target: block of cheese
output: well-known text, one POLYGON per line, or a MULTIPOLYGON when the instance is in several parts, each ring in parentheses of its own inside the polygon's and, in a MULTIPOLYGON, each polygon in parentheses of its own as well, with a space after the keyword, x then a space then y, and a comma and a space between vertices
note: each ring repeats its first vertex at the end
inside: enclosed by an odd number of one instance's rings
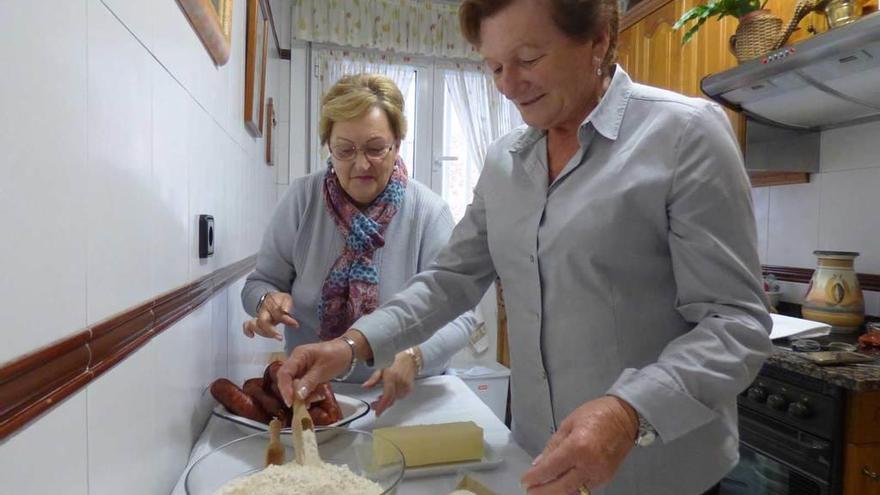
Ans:
MULTIPOLYGON (((481 460, 484 455, 483 430, 472 421, 437 424, 380 428, 373 431, 375 436, 389 441, 397 446, 404 455, 406 467, 426 466, 427 465, 481 460)), ((390 462, 393 456, 385 442, 374 442, 374 452, 377 462, 381 465, 390 462)))
POLYGON ((497 495, 496 493, 478 481, 467 475, 465 475, 456 487, 456 491, 450 493, 449 495, 497 495))

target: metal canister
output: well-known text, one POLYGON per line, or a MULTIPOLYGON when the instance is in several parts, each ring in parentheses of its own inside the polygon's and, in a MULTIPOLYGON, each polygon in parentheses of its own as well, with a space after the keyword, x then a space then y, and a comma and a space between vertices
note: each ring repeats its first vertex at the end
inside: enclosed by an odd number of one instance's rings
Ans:
POLYGON ((830 29, 833 29, 848 24, 857 20, 862 14, 862 2, 859 0, 831 0, 826 6, 824 10, 827 21, 830 29))

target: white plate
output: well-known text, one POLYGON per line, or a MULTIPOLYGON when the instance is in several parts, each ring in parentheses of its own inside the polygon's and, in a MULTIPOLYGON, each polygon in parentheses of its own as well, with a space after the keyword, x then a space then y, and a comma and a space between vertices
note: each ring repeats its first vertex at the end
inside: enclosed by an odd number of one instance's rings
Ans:
MULTIPOLYGON (((342 419, 329 425, 319 426, 315 425, 318 430, 325 427, 342 427, 346 426, 353 421, 364 416, 369 412, 370 408, 369 404, 362 400, 352 397, 340 394, 334 394, 342 414, 342 419)), ((268 431, 268 425, 251 419, 236 415, 227 410, 222 404, 218 404, 213 410, 214 415, 231 422, 237 426, 242 432, 249 435, 257 431, 268 431)), ((291 428, 282 428, 282 442, 289 441, 291 428)), ((317 440, 322 441, 321 431, 317 431, 317 440)))
POLYGON ((482 459, 478 461, 469 461, 431 465, 415 467, 406 467, 404 473, 404 478, 407 479, 438 475, 447 474, 455 474, 462 470, 473 471, 491 470, 503 463, 503 458, 496 453, 489 444, 484 442, 484 455, 482 459))

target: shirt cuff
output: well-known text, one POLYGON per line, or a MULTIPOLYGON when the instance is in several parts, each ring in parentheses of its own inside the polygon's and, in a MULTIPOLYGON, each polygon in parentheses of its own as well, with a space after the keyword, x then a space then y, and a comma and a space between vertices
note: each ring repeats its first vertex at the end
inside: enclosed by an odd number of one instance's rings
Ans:
POLYGON ((398 327, 398 321, 393 317, 380 309, 360 318, 351 327, 359 331, 367 340, 373 355, 373 362, 371 367, 380 369, 388 367, 393 364, 397 351, 395 335, 392 329, 398 327))
POLYGON ((615 396, 626 401, 653 426, 662 442, 667 443, 719 418, 715 412, 691 396, 668 384, 661 378, 651 376, 651 369, 642 369, 627 368, 606 393, 615 396))
POLYGON ((429 376, 438 374, 445 370, 449 362, 449 358, 445 356, 441 344, 429 340, 418 345, 422 355, 423 367, 419 376, 429 376))

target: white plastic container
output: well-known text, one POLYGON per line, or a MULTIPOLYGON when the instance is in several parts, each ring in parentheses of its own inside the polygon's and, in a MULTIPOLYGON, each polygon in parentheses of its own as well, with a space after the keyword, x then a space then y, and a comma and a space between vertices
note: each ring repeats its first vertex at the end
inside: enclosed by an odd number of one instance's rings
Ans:
POLYGON ((476 364, 468 368, 449 368, 447 372, 462 379, 474 392, 495 414, 503 423, 505 419, 506 403, 509 384, 510 370, 501 364, 492 362, 476 364))

